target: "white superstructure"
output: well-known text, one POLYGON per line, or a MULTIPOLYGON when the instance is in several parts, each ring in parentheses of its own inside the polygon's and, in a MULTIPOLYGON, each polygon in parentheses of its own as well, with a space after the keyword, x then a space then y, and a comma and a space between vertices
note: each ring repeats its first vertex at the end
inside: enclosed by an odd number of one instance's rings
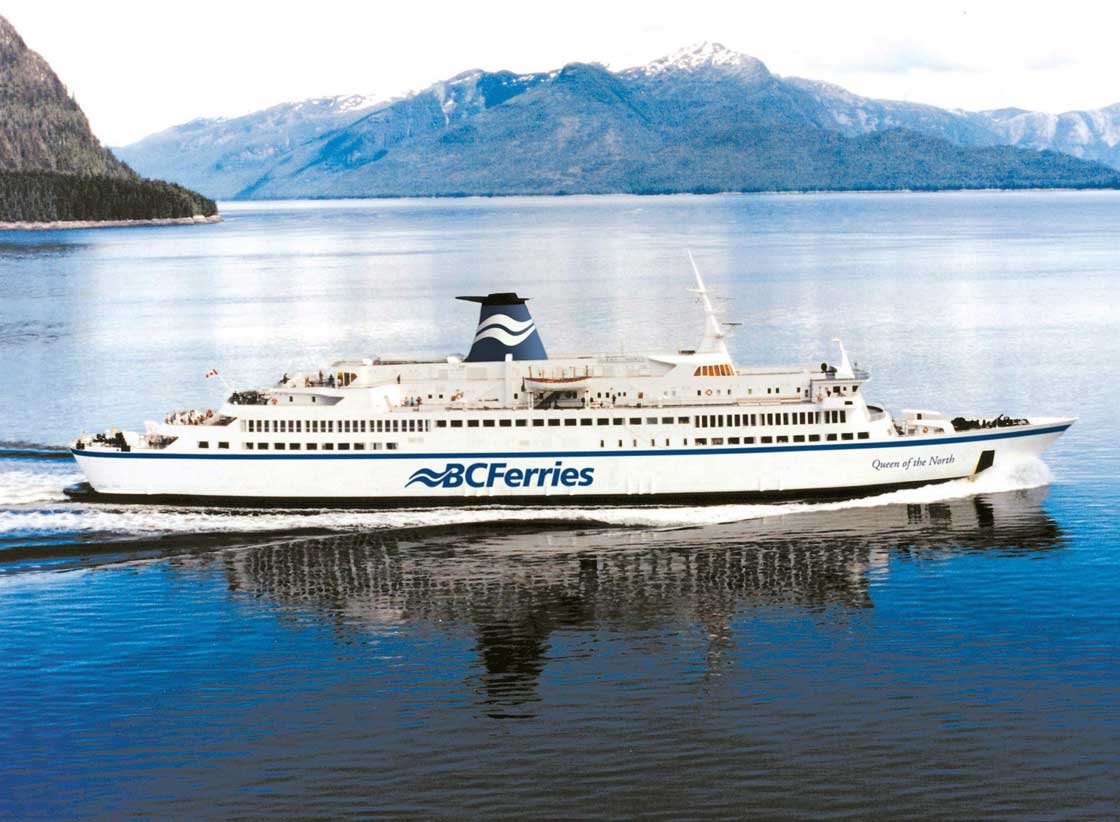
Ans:
POLYGON ((661 354, 548 357, 524 299, 510 293, 460 298, 480 303, 481 316, 470 354, 437 361, 343 360, 324 373, 287 375, 274 387, 233 393, 217 412, 172 414, 162 423, 147 423, 145 433, 116 431, 78 438, 71 449, 97 499, 309 505, 389 505, 558 502, 630 504, 847 494, 968 477, 1004 459, 1040 455, 1074 420, 1066 418, 950 418, 934 411, 905 411, 898 419, 864 397, 869 374, 851 365, 842 345, 837 366, 737 369, 726 348, 725 333, 698 273, 696 291, 704 307, 705 334, 698 349, 661 354))

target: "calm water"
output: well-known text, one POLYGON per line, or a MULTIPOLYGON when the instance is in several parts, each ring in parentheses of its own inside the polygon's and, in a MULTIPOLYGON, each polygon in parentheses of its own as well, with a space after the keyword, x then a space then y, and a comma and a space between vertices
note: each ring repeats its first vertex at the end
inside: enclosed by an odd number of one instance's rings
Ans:
POLYGON ((1120 195, 1113 193, 977 194, 525 199, 227 206, 221 226, 0 235, 0 697, 0 817, 554 817, 1103 818, 1120 816, 1120 434, 1110 376, 1120 358, 1120 195), (453 295, 515 289, 527 296, 550 352, 690 347, 700 337, 700 310, 688 299, 688 247, 740 326, 730 346, 741 365, 832 359, 835 334, 875 377, 868 391, 891 407, 1081 417, 1045 459, 965 482, 840 503, 697 508, 293 513, 85 506, 67 502, 60 489, 80 477, 60 447, 77 432, 161 418, 168 409, 219 403, 223 387, 202 377, 211 366, 238 385, 273 382, 283 370, 316 369, 337 356, 462 353, 473 330, 476 310, 453 295))

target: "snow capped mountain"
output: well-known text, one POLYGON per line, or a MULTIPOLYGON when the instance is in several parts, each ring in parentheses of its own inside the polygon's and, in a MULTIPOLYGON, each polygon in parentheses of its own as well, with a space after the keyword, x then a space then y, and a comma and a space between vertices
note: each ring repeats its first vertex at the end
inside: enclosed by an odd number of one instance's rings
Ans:
POLYGON ((1120 103, 1099 109, 1086 111, 1073 111, 1056 114, 1009 109, 980 112, 987 119, 1000 142, 1028 148, 1057 150, 1083 159, 1097 160, 1120 169, 1120 103))
POLYGON ((643 66, 635 67, 624 71, 623 75, 642 75, 649 77, 670 73, 691 73, 713 69, 742 78, 755 78, 768 77, 770 73, 761 61, 748 55, 733 51, 718 43, 705 42, 682 48, 671 54, 655 60, 643 66))
POLYGON ((1120 107, 1055 116, 1012 110, 976 113, 864 97, 827 83, 773 75, 761 61, 707 41, 619 73, 595 64, 571 64, 550 72, 521 74, 473 69, 391 101, 360 95, 319 98, 281 105, 236 118, 193 121, 149 137, 118 152, 139 171, 191 185, 217 197, 366 196, 408 194, 741 190, 803 188, 1008 185, 1107 184, 1107 170, 1007 149, 983 148, 1008 144, 1064 150, 1087 159, 1099 157, 1120 165, 1116 151, 1120 107))
POLYGON ((117 154, 141 174, 177 181, 218 198, 230 198, 259 178, 283 157, 303 143, 350 124, 386 103, 378 95, 337 95, 281 104, 240 117, 200 118, 149 136, 136 143, 116 150, 117 154))

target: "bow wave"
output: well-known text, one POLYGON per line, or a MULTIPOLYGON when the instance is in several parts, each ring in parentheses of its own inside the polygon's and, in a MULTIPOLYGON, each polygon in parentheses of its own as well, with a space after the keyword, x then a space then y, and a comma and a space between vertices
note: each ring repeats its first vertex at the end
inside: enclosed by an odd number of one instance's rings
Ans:
POLYGON ((441 472, 437 472, 431 469, 423 468, 419 469, 412 474, 409 480, 405 485, 406 488, 418 482, 430 488, 439 487, 453 471, 453 466, 449 466, 441 472))

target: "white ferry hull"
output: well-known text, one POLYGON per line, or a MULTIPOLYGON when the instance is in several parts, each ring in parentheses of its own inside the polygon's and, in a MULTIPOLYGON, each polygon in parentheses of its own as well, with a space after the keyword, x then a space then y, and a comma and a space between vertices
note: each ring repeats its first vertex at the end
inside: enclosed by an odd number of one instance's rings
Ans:
POLYGON ((316 506, 383 506, 494 504, 660 504, 704 500, 719 501, 852 495, 969 477, 986 468, 1038 456, 1072 424, 1072 419, 1036 419, 1029 425, 949 435, 921 436, 872 441, 796 445, 536 451, 307 453, 228 453, 188 454, 79 450, 72 452, 98 499, 127 501, 316 506))

